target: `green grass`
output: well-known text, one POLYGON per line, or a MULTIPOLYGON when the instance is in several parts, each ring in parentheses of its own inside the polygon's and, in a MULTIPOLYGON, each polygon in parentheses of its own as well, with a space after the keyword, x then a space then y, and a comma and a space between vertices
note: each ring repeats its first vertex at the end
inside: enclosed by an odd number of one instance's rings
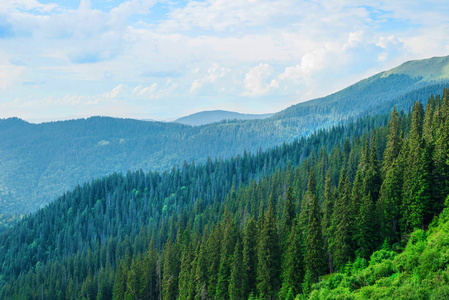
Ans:
POLYGON ((382 76, 384 78, 389 76, 393 74, 402 74, 407 75, 413 77, 422 77, 423 81, 435 81, 449 78, 449 55, 444 57, 434 57, 429 59, 409 61, 397 67, 383 73, 382 76))

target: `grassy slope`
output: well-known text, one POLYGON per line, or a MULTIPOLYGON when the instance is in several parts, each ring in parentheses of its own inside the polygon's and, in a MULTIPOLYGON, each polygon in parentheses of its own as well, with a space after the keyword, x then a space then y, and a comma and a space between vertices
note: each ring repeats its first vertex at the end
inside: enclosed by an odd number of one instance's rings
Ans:
POLYGON ((449 299, 449 211, 447 207, 427 232, 420 229, 413 232, 404 250, 400 254, 387 250, 379 250, 372 255, 369 262, 358 260, 348 267, 347 274, 333 274, 324 278, 321 282, 314 286, 314 290, 310 295, 310 299, 449 299))
POLYGON ((409 61, 397 67, 383 73, 381 77, 387 77, 393 74, 402 74, 407 75, 411 77, 422 77, 422 80, 429 81, 435 80, 439 80, 449 78, 449 56, 443 57, 434 57, 429 59, 409 61))

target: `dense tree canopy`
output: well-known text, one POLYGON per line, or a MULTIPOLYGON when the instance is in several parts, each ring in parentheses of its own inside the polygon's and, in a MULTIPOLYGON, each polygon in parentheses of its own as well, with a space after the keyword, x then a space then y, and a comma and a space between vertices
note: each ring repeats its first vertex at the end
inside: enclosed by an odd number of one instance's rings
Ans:
POLYGON ((346 125, 318 132, 309 137, 256 154, 245 154, 229 160, 209 160, 203 164, 185 164, 168 172, 128 172, 125 176, 117 173, 77 187, 39 211, 24 218, 0 236, 0 298, 53 299, 67 298, 104 299, 226 299, 273 298, 292 299, 297 295, 313 295, 319 276, 331 272, 347 272, 353 265, 362 266, 374 251, 381 249, 400 251, 409 235, 415 228, 426 229, 433 217, 442 212, 447 194, 449 156, 448 143, 449 96, 446 89, 443 96, 432 97, 425 109, 417 102, 408 116, 393 110, 390 117, 383 115, 367 117, 346 125))

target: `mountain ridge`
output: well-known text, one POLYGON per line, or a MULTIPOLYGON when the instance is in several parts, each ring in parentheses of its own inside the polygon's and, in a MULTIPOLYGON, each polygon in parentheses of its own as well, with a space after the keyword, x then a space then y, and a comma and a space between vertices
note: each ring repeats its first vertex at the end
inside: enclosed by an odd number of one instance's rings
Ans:
POLYGON ((271 117, 275 113, 259 114, 247 114, 230 111, 222 110, 210 110, 206 111, 202 111, 185 116, 177 119, 172 122, 195 126, 206 125, 206 124, 219 122, 225 120, 234 120, 232 119, 242 120, 263 119, 271 117))
MULTIPOLYGON (((449 80, 444 79, 427 81, 424 76, 414 77, 400 73, 406 71, 404 67, 395 73, 383 77, 384 71, 328 96, 296 104, 265 119, 243 120, 227 120, 195 127, 171 122, 156 122, 100 117, 35 124, 18 121, 18 118, 0 120, 0 213, 24 213, 33 211, 51 201, 57 196, 83 182, 112 173, 139 169, 165 171, 186 161, 205 162, 209 158, 228 158, 247 151, 252 153, 309 135, 317 130, 331 127, 365 115, 389 112, 393 106, 407 111, 415 100, 427 100, 428 95, 441 93, 444 87, 449 86, 449 80)), ((430 64, 433 60, 424 60, 423 65, 431 65, 435 74, 449 65, 443 58, 438 58, 435 63, 430 64)), ((419 70, 418 63, 413 62, 414 69, 419 70)))

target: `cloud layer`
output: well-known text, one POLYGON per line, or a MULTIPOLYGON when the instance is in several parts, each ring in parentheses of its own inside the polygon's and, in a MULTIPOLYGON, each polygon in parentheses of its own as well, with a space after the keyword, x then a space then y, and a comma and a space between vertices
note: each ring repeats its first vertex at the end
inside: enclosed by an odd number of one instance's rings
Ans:
POLYGON ((16 116, 32 120, 62 119, 72 116, 108 115, 139 118, 168 119, 205 109, 228 109, 251 113, 261 113, 278 111, 292 104, 328 94, 360 79, 396 65, 406 60, 449 54, 449 7, 441 0, 411 3, 407 1, 359 1, 355 6, 353 1, 242 0, 170 1, 166 0, 94 1, 54 1, 22 0, 0 1, 0 118, 16 116))

